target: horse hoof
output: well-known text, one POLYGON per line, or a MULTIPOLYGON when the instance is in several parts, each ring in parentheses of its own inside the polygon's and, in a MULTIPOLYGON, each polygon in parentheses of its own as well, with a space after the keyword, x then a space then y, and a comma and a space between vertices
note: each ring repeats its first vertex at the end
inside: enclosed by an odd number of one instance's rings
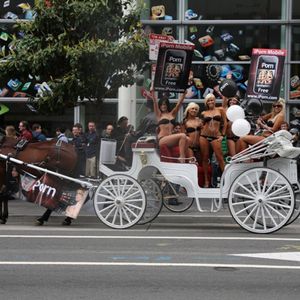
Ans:
POLYGON ((63 226, 70 226, 71 224, 71 220, 69 219, 65 219, 62 223, 63 226))
POLYGON ((35 224, 37 226, 42 226, 44 223, 44 221, 40 219, 36 219, 35 224))

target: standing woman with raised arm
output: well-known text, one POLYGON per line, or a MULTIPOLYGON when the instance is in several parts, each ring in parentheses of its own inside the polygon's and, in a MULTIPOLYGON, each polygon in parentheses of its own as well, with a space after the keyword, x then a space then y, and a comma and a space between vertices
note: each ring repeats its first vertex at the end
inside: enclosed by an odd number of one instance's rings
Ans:
POLYGON ((224 167, 225 169, 225 164, 222 151, 222 146, 221 144, 226 131, 227 125, 227 120, 225 112, 222 107, 216 107, 216 97, 212 94, 208 94, 204 99, 206 110, 201 113, 201 117, 203 121, 203 127, 201 131, 200 138, 200 146, 202 157, 202 163, 204 171, 204 187, 207 188, 211 185, 208 178, 208 170, 210 146, 211 145, 214 152, 220 168, 223 173, 224 167))
POLYGON ((170 110, 170 106, 168 98, 163 98, 158 101, 155 95, 154 91, 152 91, 154 106, 154 111, 156 115, 158 123, 158 142, 159 146, 164 145, 169 146, 167 147, 179 146, 179 154, 180 152, 179 161, 184 163, 186 159, 189 145, 188 141, 188 137, 183 133, 178 133, 172 134, 172 132, 176 123, 175 119, 178 112, 185 98, 186 92, 181 95, 174 109, 170 110))
POLYGON ((184 113, 183 126, 184 130, 186 134, 189 138, 189 148, 190 148, 192 152, 192 156, 196 156, 195 157, 200 163, 200 135, 201 129, 203 125, 202 121, 199 117, 199 112, 200 110, 199 105, 194 102, 190 102, 186 108, 184 113))

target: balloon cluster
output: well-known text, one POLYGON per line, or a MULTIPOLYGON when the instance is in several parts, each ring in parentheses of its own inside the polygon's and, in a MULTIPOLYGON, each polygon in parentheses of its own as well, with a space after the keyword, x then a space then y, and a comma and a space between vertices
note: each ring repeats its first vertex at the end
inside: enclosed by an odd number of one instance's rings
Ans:
POLYGON ((232 130, 233 134, 239 137, 245 136, 246 135, 250 133, 251 127, 250 123, 246 120, 245 119, 245 113, 243 108, 237 105, 233 105, 228 108, 228 109, 226 113, 227 117, 232 122, 232 130))

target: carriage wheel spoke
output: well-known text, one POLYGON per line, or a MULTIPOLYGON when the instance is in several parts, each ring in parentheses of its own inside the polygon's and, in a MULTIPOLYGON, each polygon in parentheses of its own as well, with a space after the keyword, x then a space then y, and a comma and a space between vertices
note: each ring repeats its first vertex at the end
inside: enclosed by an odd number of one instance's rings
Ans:
POLYGON ((268 194, 268 197, 275 195, 274 194, 278 195, 276 194, 283 192, 286 188, 284 185, 282 186, 278 189, 270 193, 266 193, 267 196, 268 194))
POLYGON ((278 174, 277 177, 273 182, 272 180, 272 182, 265 193, 265 195, 268 195, 270 190, 271 190, 278 180, 279 178, 278 174))
POLYGON ((136 218, 137 215, 133 213, 131 209, 129 208, 132 208, 140 211, 141 209, 141 207, 139 206, 133 205, 129 203, 126 203, 126 208, 132 212, 135 216, 136 218))
POLYGON ((131 220, 128 215, 125 208, 126 208, 125 206, 123 209, 122 207, 123 214, 124 214, 127 221, 129 224, 131 221, 131 220))
POLYGON ((121 227, 122 225, 123 227, 123 216, 122 209, 120 208, 118 208, 119 218, 121 227))
POLYGON ((253 204, 254 206, 250 212, 247 216, 243 221, 243 224, 245 224, 254 212, 257 208, 257 204, 255 203, 253 204))
MULTIPOLYGON (((112 207, 112 208, 105 217, 106 221, 110 216, 117 208, 117 207, 113 205, 109 206, 112 207)), ((102 212, 108 209, 109 207, 106 208, 101 211, 102 212)))
POLYGON ((103 189, 110 195, 112 195, 110 196, 114 199, 116 196, 116 194, 114 194, 107 188, 109 187, 103 186, 103 189))
POLYGON ((111 180, 110 182, 109 182, 111 187, 113 191, 115 196, 118 196, 119 194, 115 187, 115 186, 111 180))
MULTIPOLYGON (((255 172, 257 187, 257 191, 260 192, 261 192, 261 181, 259 177, 259 176, 258 172, 255 172)), ((263 176, 263 172, 262 174, 260 176, 263 176)))
POLYGON ((257 221, 260 210, 261 209, 259 205, 258 207, 255 215, 255 218, 253 224, 253 228, 256 228, 257 221))
POLYGON ((116 222, 116 220, 118 213, 119 208, 115 206, 116 209, 115 209, 112 221, 113 224, 117 223, 116 222))
POLYGON ((267 203, 271 205, 283 208, 286 208, 288 211, 290 208, 291 207, 287 204, 284 204, 279 202, 268 201, 267 203))
POLYGON ((261 192, 264 193, 265 193, 267 186, 269 174, 269 172, 267 172, 265 179, 264 177, 264 182, 261 192))
POLYGON ((238 215, 246 211, 254 206, 256 206, 256 204, 254 201, 253 203, 249 205, 241 210, 235 212, 236 214, 237 215, 238 215))
POLYGON ((252 200, 243 201, 232 203, 232 206, 237 206, 241 205, 245 206, 245 204, 250 204, 254 203, 254 199, 252 200))
POLYGON ((130 203, 139 202, 143 200, 142 198, 138 198, 136 199, 132 199, 126 200, 126 203, 130 203))
POLYGON ((250 190, 242 184, 240 182, 236 183, 242 188, 245 190, 254 197, 255 197, 255 193, 250 190))
POLYGON ((271 208, 269 209, 283 219, 286 217, 286 216, 281 213, 277 210, 272 207, 272 206, 267 203, 266 202, 266 207, 271 208))
POLYGON ((234 192, 232 193, 236 196, 240 196, 240 197, 254 200, 255 197, 245 194, 238 192, 234 192))
POLYGON ((263 206, 263 208, 267 213, 275 226, 279 225, 278 224, 275 220, 268 208, 267 206, 263 206))
POLYGON ((127 185, 127 181, 129 180, 125 179, 127 180, 123 180, 123 182, 120 188, 120 191, 119 196, 124 194, 126 185, 127 185))
MULTIPOLYGON (((257 192, 257 190, 254 185, 252 181, 250 180, 249 176, 246 176, 247 181, 248 181, 252 188, 254 192, 257 192)), ((254 195, 256 194, 252 193, 253 196, 256 196, 254 195)))
POLYGON ((136 186, 132 184, 132 185, 129 186, 127 190, 128 191, 125 191, 124 195, 123 193, 123 198, 125 198, 126 200, 126 198, 129 193, 129 192, 136 186))
POLYGON ((263 223, 263 227, 265 231, 267 228, 265 216, 264 211, 265 210, 261 209, 261 214, 263 223))
POLYGON ((100 193, 99 193, 96 195, 104 198, 107 199, 114 201, 115 199, 115 197, 112 197, 112 196, 100 193))
MULTIPOLYGON (((134 217, 137 217, 137 215, 129 206, 128 204, 126 207, 125 205, 126 210, 131 213, 134 217)), ((140 207, 132 206, 134 208, 140 211, 140 207)))
POLYGON ((99 211, 102 213, 113 207, 115 207, 113 203, 104 208, 99 211))

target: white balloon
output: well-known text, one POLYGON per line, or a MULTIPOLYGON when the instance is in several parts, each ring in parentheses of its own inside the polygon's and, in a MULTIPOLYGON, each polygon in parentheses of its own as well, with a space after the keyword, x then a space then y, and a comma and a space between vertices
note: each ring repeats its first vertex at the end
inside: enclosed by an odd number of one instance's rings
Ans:
POLYGON ((227 110, 226 115, 228 119, 229 120, 233 122, 238 119, 243 119, 245 118, 245 114, 244 110, 241 106, 237 105, 231 105, 227 110))
POLYGON ((247 120, 243 119, 238 119, 234 121, 232 125, 232 131, 236 136, 241 137, 246 135, 249 134, 250 130, 251 130, 251 126, 249 122, 247 120))

